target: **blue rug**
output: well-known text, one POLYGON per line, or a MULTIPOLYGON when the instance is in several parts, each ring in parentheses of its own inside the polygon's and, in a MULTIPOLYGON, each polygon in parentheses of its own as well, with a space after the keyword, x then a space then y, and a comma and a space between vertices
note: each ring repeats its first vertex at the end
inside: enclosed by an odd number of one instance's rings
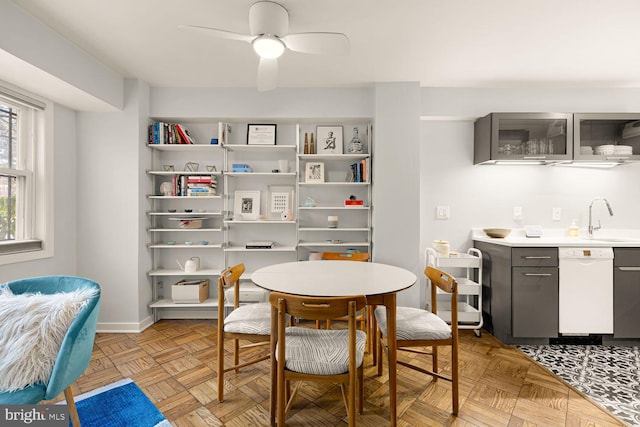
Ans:
POLYGON ((132 380, 128 378, 75 397, 75 401, 82 427, 170 427, 171 425, 164 416, 132 380))

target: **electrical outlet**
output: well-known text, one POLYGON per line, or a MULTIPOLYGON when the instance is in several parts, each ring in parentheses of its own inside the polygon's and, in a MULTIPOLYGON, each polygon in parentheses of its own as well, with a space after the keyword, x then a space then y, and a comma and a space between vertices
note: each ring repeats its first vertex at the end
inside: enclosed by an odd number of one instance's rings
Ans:
POLYGON ((559 207, 556 207, 552 208, 552 220, 555 221, 560 221, 561 219, 561 208, 559 207))
POLYGON ((522 218, 523 213, 522 211, 522 207, 514 207, 513 210, 513 219, 516 220, 521 220, 522 218))
POLYGON ((450 207, 448 206, 437 206, 436 218, 439 219, 449 219, 450 211, 450 207))

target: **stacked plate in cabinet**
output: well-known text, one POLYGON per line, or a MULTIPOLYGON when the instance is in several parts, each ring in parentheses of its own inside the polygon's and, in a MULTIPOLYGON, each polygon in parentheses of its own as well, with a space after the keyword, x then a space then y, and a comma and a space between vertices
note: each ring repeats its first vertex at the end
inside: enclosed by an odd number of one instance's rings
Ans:
POLYGON ((599 145, 594 147, 594 154, 597 155, 613 156, 615 153, 615 145, 612 145, 608 144, 606 145, 599 145))
POLYGON ((631 156, 633 153, 633 148, 632 146, 622 145, 616 145, 614 148, 614 155, 621 156, 631 156))

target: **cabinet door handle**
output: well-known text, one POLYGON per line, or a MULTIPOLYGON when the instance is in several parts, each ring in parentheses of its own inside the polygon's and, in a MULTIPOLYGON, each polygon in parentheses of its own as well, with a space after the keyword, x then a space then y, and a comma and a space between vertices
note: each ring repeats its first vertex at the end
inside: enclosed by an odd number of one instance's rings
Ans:
POLYGON ((523 159, 528 160, 542 160, 546 159, 546 156, 524 156, 523 159))
POLYGON ((526 256, 523 258, 528 259, 551 259, 551 256, 526 256))
POLYGON ((640 267, 618 267, 619 270, 624 271, 640 271, 640 267))
POLYGON ((553 275, 550 273, 522 273, 526 276, 536 276, 549 277, 553 275))

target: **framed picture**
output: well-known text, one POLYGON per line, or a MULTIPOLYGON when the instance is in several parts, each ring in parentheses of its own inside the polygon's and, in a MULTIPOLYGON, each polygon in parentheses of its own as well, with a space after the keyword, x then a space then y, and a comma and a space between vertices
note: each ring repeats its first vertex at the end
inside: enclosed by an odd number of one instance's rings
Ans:
POLYGON ((317 126, 316 131, 317 138, 316 147, 316 154, 343 154, 343 130, 342 126, 317 126))
POLYGON ((307 162, 305 169, 305 183, 320 183, 324 182, 324 162, 307 162))
POLYGON ((285 185, 270 185, 268 188, 268 206, 267 219, 276 220, 284 220, 289 221, 293 220, 293 210, 294 188, 293 186, 285 185))
POLYGON ((248 126, 247 145, 276 145, 276 124, 249 124, 248 126))
POLYGON ((260 191, 234 191, 234 219, 247 220, 258 220, 260 213, 260 191))

